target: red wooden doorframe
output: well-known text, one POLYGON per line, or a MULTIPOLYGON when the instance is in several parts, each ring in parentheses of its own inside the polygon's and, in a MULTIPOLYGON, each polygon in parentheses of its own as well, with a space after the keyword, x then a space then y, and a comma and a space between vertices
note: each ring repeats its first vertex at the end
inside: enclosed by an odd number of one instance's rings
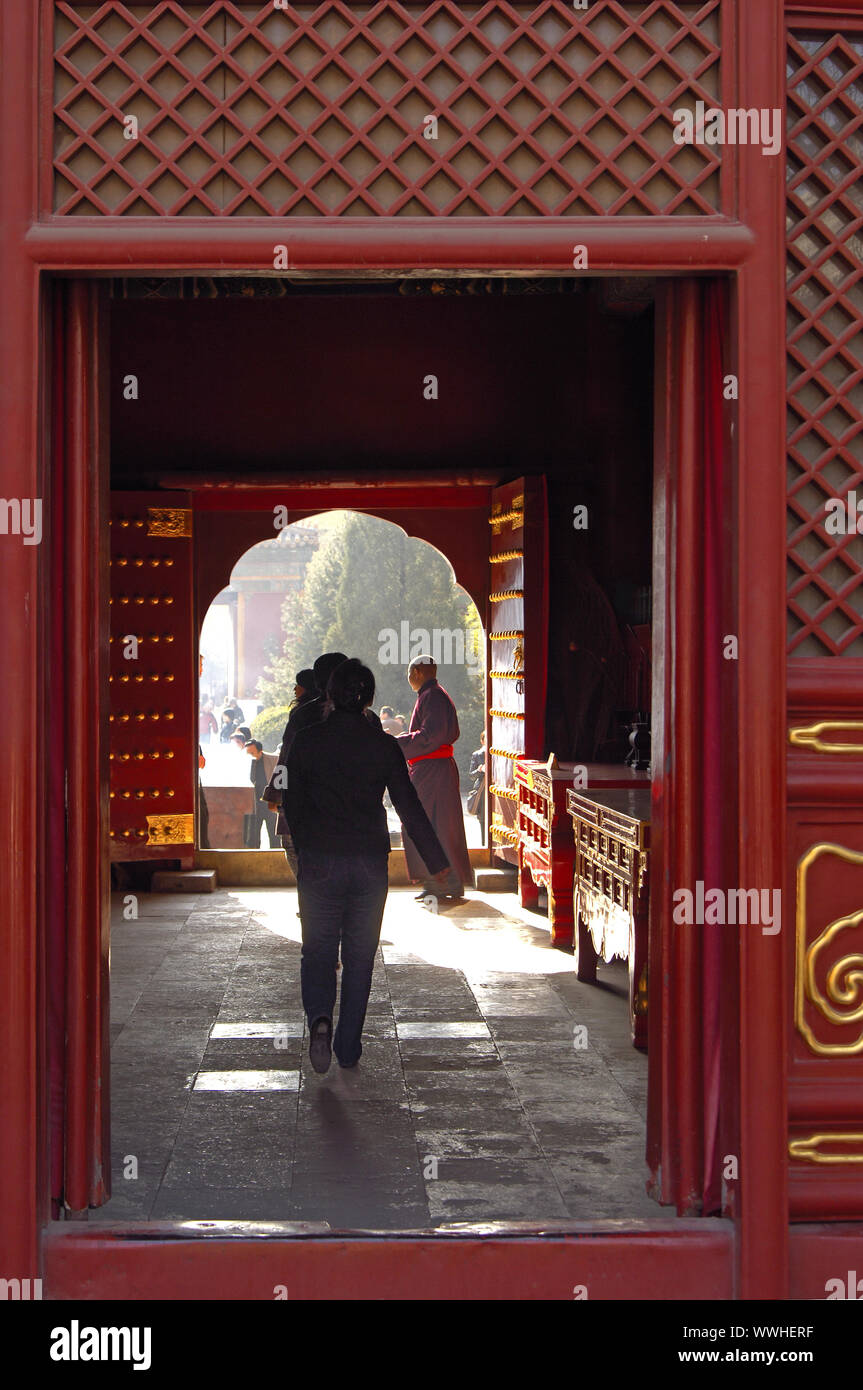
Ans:
MULTIPOLYGON (((291 243, 294 264, 310 270, 494 270, 564 273, 574 242, 590 245, 592 272, 738 272, 734 342, 740 380, 738 550, 740 609, 739 859, 741 884, 781 884, 784 864, 784 676, 782 340, 782 173, 751 146, 736 150, 739 219, 480 219, 379 221, 358 218, 339 224, 270 220, 265 230, 239 222, 179 220, 161 225, 39 217, 35 174, 39 162, 37 60, 39 24, 50 9, 6 0, 0 9, 0 49, 6 63, 0 84, 0 139, 6 176, 2 265, 5 300, 0 351, 0 381, 6 421, 6 490, 21 498, 39 497, 51 483, 40 392, 46 379, 39 346, 39 272, 104 272, 255 269, 267 264, 275 240, 291 243)), ((0 860, 7 907, 0 928, 0 1046, 7 1063, 0 1078, 0 1202, 4 1266, 11 1277, 39 1276, 42 1256, 41 1225, 48 1214, 44 1109, 44 1010, 36 986, 45 920, 37 900, 38 865, 20 854, 41 829, 34 790, 31 706, 19 700, 5 717, 7 794, 0 802, 0 860)), ((784 1185, 786 1133, 784 1031, 785 978, 769 937, 751 936, 741 948, 737 1114, 739 1119, 741 1176, 735 1293, 742 1297, 782 1297, 787 1285, 787 1204, 784 1185)), ((4 600, 4 649, 8 682, 18 690, 39 690, 42 631, 48 594, 38 607, 37 550, 5 544, 0 551, 4 600)), ((778 0, 738 9, 739 105, 783 106, 782 7, 778 0)), ((523 1296, 524 1286, 507 1242, 497 1243, 496 1290, 523 1296)), ((68 573, 81 579, 87 570, 88 537, 69 535, 68 573)), ((616 1266, 625 1286, 639 1243, 616 1235, 616 1266)), ((50 771, 40 750, 36 788, 44 791, 50 771)), ((681 1228, 661 1238, 669 1252, 688 1237, 681 1228)), ((687 814, 687 795, 682 791, 678 813, 687 814)), ((53 1235, 46 1246, 53 1253, 62 1242, 53 1235)), ((164 1259, 181 1244, 169 1241, 164 1259)), ((43 860, 57 850, 47 843, 43 860)))

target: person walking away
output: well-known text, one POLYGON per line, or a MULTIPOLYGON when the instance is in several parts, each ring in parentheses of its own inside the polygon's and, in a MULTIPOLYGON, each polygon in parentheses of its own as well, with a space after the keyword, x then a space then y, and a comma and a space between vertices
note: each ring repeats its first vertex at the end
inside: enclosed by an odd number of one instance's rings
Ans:
MULTIPOLYGON (((277 827, 286 859, 296 879, 298 870, 298 858, 294 847, 284 809, 287 778, 287 760, 294 739, 300 730, 322 721, 326 708, 326 687, 331 674, 347 658, 342 652, 323 653, 315 662, 311 672, 316 694, 310 699, 304 700, 299 698, 289 714, 275 768, 262 797, 277 810, 277 827)), ((295 686, 307 691, 308 669, 297 673, 295 686)))
POLYGON ((355 658, 341 663, 329 679, 328 692, 332 707, 325 721, 298 731, 288 754, 287 819, 299 859, 298 889, 302 930, 301 989, 310 1035, 310 1059, 316 1072, 327 1072, 333 1050, 341 1067, 354 1067, 362 1052, 362 1034, 387 892, 390 842, 382 796, 386 787, 424 862, 423 873, 443 881, 448 873, 446 855, 414 789, 396 741, 364 716, 374 697, 375 684, 372 672, 355 658), (342 979, 338 1023, 334 1037, 332 1027, 336 990, 336 968, 341 945, 342 979))
POLYGON ((431 895, 461 899, 465 886, 475 886, 466 841, 458 771, 453 755, 453 746, 461 734, 454 702, 437 680, 437 667, 431 655, 420 655, 407 668, 407 679, 417 697, 408 732, 395 737, 410 768, 411 781, 443 847, 450 864, 450 872, 443 894, 439 886, 430 882, 408 830, 402 835, 409 875, 413 881, 422 880, 423 888, 418 900, 431 895))

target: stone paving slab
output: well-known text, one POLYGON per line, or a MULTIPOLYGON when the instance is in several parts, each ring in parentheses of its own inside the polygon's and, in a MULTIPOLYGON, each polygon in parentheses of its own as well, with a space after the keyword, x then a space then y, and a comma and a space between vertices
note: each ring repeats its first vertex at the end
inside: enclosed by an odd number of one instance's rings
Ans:
POLYGON ((310 1068, 299 984, 300 930, 293 889, 249 889, 196 895, 136 895, 138 919, 123 918, 123 893, 114 896, 112 966, 112 1109, 115 1195, 93 1220, 284 1220, 328 1223, 331 1229, 419 1229, 467 1221, 512 1220, 532 1221, 668 1215, 645 1196, 644 1131, 647 1059, 629 1045, 625 965, 603 966, 598 988, 579 984, 570 954, 550 948, 547 926, 508 895, 472 893, 466 903, 435 916, 413 901, 412 889, 390 892, 358 1068, 319 1076, 310 1068), (137 1181, 122 1179, 123 1163, 131 1153, 139 1160, 137 1181), (266 1089, 278 1071, 290 1076, 290 1090, 266 1089), (573 1048, 575 1025, 587 1028, 587 1048, 573 1048), (200 1088, 215 1073, 222 1074, 216 1091, 200 1088))

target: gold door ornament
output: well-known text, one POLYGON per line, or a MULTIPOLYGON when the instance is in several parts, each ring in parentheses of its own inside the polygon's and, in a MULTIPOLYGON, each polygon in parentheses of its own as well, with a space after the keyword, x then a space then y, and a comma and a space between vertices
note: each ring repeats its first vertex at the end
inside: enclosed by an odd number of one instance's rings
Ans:
POLYGON ((863 741, 855 742, 831 742, 822 740, 821 735, 828 732, 863 732, 863 721, 834 721, 822 720, 808 726, 800 726, 789 729, 789 741, 793 746, 806 748, 819 753, 857 755, 863 755, 863 741))
POLYGON ((190 813, 171 815, 147 815, 147 844, 152 845, 185 844, 194 843, 194 815, 190 813))
POLYGON ((524 495, 520 494, 512 498, 510 508, 506 511, 494 511, 489 519, 493 535, 498 535, 503 525, 507 522, 511 523, 512 529, 516 530, 523 525, 524 495))
POLYGON ((835 1133, 817 1133, 789 1141, 788 1149, 790 1157, 803 1161, 819 1164, 863 1164, 863 1132, 837 1132, 835 1133), (829 1144, 847 1144, 855 1146, 852 1151, 844 1153, 823 1152, 823 1146, 829 1144))
POLYGON ((795 1014, 795 1025, 811 1050, 818 1055, 850 1056, 863 1054, 863 950, 840 956, 837 949, 843 932, 860 927, 863 922, 863 910, 839 918, 829 923, 807 947, 807 882, 809 871, 818 859, 825 855, 832 855, 848 863, 863 866, 863 854, 832 843, 819 843, 811 848, 798 863, 797 874, 795 1014), (818 1038, 806 1014, 807 999, 816 1012, 834 1026, 861 1025, 857 1038, 845 1042, 826 1042, 818 1038), (815 967, 823 966, 824 959, 833 961, 826 967, 824 991, 818 986, 815 967))
POLYGON ((174 538, 192 538, 192 509, 174 508, 160 508, 148 507, 147 512, 147 535, 151 537, 174 538))

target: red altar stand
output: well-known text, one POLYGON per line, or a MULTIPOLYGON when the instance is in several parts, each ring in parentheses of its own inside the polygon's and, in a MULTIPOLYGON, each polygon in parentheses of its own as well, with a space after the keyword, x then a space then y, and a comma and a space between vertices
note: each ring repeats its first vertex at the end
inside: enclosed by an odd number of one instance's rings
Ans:
POLYGON ((649 775, 618 764, 590 764, 560 763, 553 756, 546 762, 520 758, 514 765, 514 778, 519 797, 518 812, 519 900, 524 908, 537 908, 540 886, 548 892, 548 916, 553 946, 571 948, 573 944, 573 885, 575 846, 567 814, 566 791, 574 787, 581 790, 608 790, 650 786, 649 775))

